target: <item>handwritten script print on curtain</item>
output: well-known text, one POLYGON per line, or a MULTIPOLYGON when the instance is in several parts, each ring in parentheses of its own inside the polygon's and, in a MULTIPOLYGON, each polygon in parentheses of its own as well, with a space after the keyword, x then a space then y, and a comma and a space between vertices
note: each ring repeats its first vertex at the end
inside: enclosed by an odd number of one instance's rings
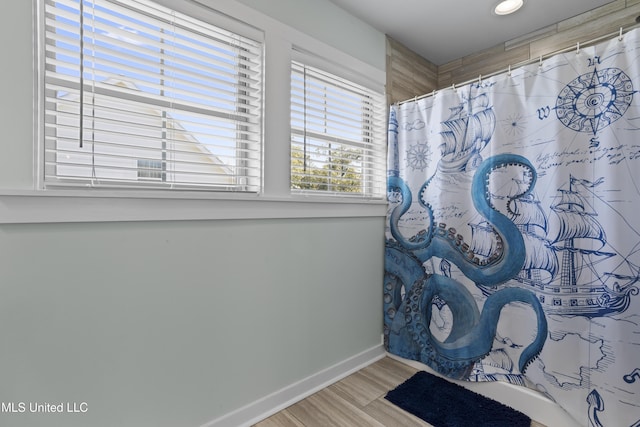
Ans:
POLYGON ((504 381, 536 389, 563 407, 583 426, 640 426, 640 228, 640 33, 636 30, 602 45, 558 55, 536 64, 460 88, 444 90, 432 97, 391 107, 389 124, 388 211, 384 293, 385 344, 390 352, 419 361, 452 378, 479 381, 504 381))

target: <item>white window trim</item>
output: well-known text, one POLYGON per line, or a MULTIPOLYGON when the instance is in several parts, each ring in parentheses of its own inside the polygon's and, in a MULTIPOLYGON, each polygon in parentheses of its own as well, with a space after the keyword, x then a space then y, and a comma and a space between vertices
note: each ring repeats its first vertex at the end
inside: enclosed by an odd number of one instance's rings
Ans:
MULTIPOLYGON (((369 76, 369 85, 384 88, 386 72, 238 2, 210 2, 206 0, 194 1, 214 8, 222 14, 234 17, 264 34, 265 50, 264 115, 263 192, 257 195, 234 193, 196 192, 190 191, 178 192, 98 190, 69 190, 41 189, 40 159, 34 158, 34 188, 30 190, 0 190, 0 224, 78 222, 243 219, 373 217, 385 217, 387 204, 385 200, 365 199, 361 197, 332 197, 291 194, 289 184, 290 162, 290 111, 289 104, 290 82, 290 65, 294 46, 323 58, 332 58, 333 62, 343 66, 343 74, 353 70, 355 74, 369 76), (274 92, 283 96, 273 96, 274 92)), ((34 101, 35 123, 40 123, 41 101, 34 101)), ((34 146, 39 153, 42 129, 34 131, 34 146)), ((173 0, 154 0, 171 7, 176 7, 173 0)), ((36 93, 40 92, 40 75, 34 77, 36 93)), ((37 68, 41 58, 37 50, 35 56, 37 68)), ((36 6, 34 1, 34 14, 39 10, 36 6)))
MULTIPOLYGON (((384 98, 384 88, 379 86, 375 81, 369 79, 367 75, 347 69, 329 59, 320 57, 304 50, 297 46, 293 46, 292 55, 291 53, 292 67, 294 61, 303 66, 313 67, 323 73, 327 73, 336 77, 347 80, 352 84, 358 85, 370 90, 381 98, 384 98)), ((382 140, 377 140, 368 147, 372 156, 381 155, 386 155, 386 120, 385 123, 380 123, 379 136, 382 140), (378 147, 382 152, 375 152, 378 147), (377 146, 378 142, 385 146, 377 146)), ((304 195, 311 194, 330 198, 337 197, 351 197, 349 193, 343 192, 297 190, 291 189, 292 194, 304 195)), ((380 182, 370 175, 375 171, 375 167, 363 169, 363 179, 367 185, 383 185, 386 180, 386 170, 381 171, 380 182)), ((380 199, 383 196, 375 194, 366 194, 369 192, 360 193, 352 197, 380 199)), ((381 110, 376 110, 375 114, 385 115, 385 106, 381 106, 381 110)), ((289 138, 291 141, 295 131, 290 122, 290 133, 289 138)), ((377 159, 372 161, 383 162, 383 170, 386 164, 382 159, 377 159)), ((292 171, 292 165, 288 166, 292 171)), ((292 72, 293 68, 289 71, 292 72)))
POLYGON ((82 190, 60 191, 35 191, 1 191, 0 196, 0 224, 59 223, 140 221, 157 221, 243 219, 345 218, 350 217, 385 217, 387 210, 387 202, 382 200, 371 201, 339 199, 329 200, 320 200, 310 197, 305 200, 246 196, 232 198, 212 197, 206 194, 171 193, 171 198, 164 194, 150 194, 150 192, 128 193, 124 195, 92 190, 88 192, 82 190))
POLYGON ((139 0, 130 5, 124 0, 101 0, 95 9, 85 5, 88 29, 68 28, 68 14, 82 18, 84 0, 64 0, 61 5, 42 0, 38 3, 41 11, 38 51, 44 51, 40 58, 38 92, 44 114, 40 114, 42 134, 39 154, 44 163, 40 189, 104 187, 163 189, 170 192, 181 190, 257 193, 261 190, 262 99, 264 32, 194 2, 180 1, 163 8, 162 0, 139 0), (139 156, 160 159, 161 152, 169 179, 163 183, 137 179, 134 163, 139 156), (233 126, 222 136, 229 141, 235 136, 235 153, 210 130, 209 138, 201 139, 186 128, 191 120, 199 120, 209 117, 212 126, 233 126), (114 53, 122 42, 105 36, 119 27, 129 26, 139 33, 128 53, 114 53), (204 79, 209 74, 212 86, 221 85, 199 99, 192 100, 200 90, 197 81, 193 85, 188 73, 204 79), (85 50, 73 51, 69 33, 85 41, 85 50), (221 63, 205 64, 197 60, 212 54, 221 63), (147 66, 156 72, 158 81, 146 80, 147 66), (86 67, 82 76, 70 73, 79 63, 86 67), (56 32, 44 42, 45 30, 49 25, 56 32), (190 49, 196 50, 195 59, 189 61, 190 49), (141 62, 126 59, 140 54, 141 62), (55 17, 50 21, 44 21, 48 13, 55 17), (128 120, 129 113, 141 120, 128 120), (135 138, 119 137, 128 133, 135 138))

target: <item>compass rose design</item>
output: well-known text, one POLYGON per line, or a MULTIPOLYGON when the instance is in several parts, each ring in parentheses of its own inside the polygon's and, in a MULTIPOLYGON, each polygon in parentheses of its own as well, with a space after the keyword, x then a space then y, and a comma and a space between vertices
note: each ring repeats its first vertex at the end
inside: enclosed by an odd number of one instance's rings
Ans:
POLYGON ((565 86, 558 95, 555 111, 559 120, 567 127, 577 132, 596 133, 622 117, 630 105, 634 94, 633 84, 629 77, 619 68, 607 68, 580 75, 565 86))

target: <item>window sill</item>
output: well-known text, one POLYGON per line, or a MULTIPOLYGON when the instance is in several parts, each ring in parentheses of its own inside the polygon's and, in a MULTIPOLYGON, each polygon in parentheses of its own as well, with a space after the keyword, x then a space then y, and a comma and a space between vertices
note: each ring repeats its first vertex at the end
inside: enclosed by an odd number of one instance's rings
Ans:
POLYGON ((59 191, 55 190, 39 191, 20 191, 0 190, 0 224, 88 222, 149 221, 247 219, 276 219, 293 218, 370 217, 385 216, 387 204, 385 200, 373 200, 303 196, 294 195, 289 198, 280 198, 254 195, 187 192, 173 193, 135 192, 129 193, 101 191, 59 191))

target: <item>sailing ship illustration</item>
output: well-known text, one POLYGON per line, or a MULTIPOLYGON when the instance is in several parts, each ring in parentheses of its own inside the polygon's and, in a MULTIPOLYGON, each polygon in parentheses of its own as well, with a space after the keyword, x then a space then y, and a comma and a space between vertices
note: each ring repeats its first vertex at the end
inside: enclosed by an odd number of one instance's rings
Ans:
MULTIPOLYGON (((505 286, 517 286, 529 289, 536 294, 547 314, 570 315, 597 317, 620 313, 628 308, 632 296, 638 294, 638 288, 634 284, 640 280, 640 267, 614 250, 605 250, 607 243, 606 233, 584 195, 579 190, 579 186, 592 186, 596 184, 570 176, 567 189, 559 188, 556 202, 549 207, 559 221, 553 237, 549 236, 549 222, 539 200, 531 193, 526 197, 513 200, 506 213, 522 233, 526 249, 525 263, 519 274, 507 283, 497 286, 477 285, 484 294, 488 295, 505 286), (605 272, 597 266, 606 264, 617 268, 605 272), (623 268, 627 270, 623 273, 618 271, 623 268), (608 263, 604 260, 614 260, 608 263)), ((489 256, 494 250, 493 228, 485 221, 470 223, 472 233, 471 248, 476 255, 489 256)))
POLYGON ((438 168, 444 172, 461 172, 475 169, 483 161, 480 152, 489 142, 494 132, 496 124, 496 119, 493 107, 489 105, 489 99, 486 95, 482 94, 471 98, 455 107, 450 108, 451 113, 449 118, 441 123, 446 129, 440 133, 444 142, 440 146, 442 153, 438 168))
POLYGON ((475 363, 469 378, 473 381, 497 381, 502 380, 516 385, 525 386, 526 384, 523 374, 514 373, 515 365, 513 361, 502 348, 492 349, 482 362, 475 363), (492 372, 486 373, 486 367, 490 367, 492 372))

